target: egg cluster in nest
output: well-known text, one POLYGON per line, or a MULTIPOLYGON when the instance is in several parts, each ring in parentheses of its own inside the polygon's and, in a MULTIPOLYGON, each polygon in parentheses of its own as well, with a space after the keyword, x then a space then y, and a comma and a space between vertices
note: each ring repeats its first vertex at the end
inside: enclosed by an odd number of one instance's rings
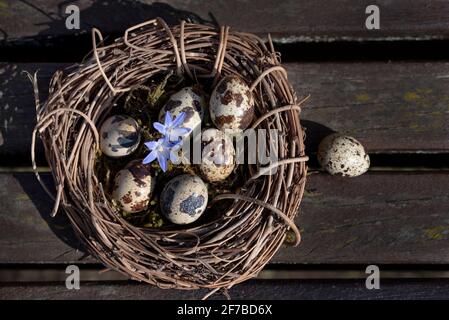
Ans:
MULTIPOLYGON (((179 224, 193 223, 200 218, 205 211, 208 199, 223 193, 232 191, 239 187, 237 171, 246 169, 236 165, 236 153, 233 143, 233 137, 226 133, 247 129, 254 119, 254 100, 248 86, 244 81, 236 76, 223 78, 211 91, 209 84, 190 83, 172 74, 167 74, 157 83, 152 82, 142 84, 116 101, 113 114, 109 115, 100 126, 100 151, 96 165, 97 174, 103 182, 112 202, 125 219, 137 226, 150 227, 162 227, 172 223, 179 224), (167 112, 175 118, 184 113, 184 121, 179 125, 201 135, 201 163, 192 165, 193 160, 191 155, 186 163, 170 164, 164 171, 156 161, 143 165, 142 160, 148 152, 144 145, 144 141, 158 140, 163 135, 154 128, 154 122, 163 123, 167 112), (179 175, 184 175, 182 189, 176 188, 177 194, 185 194, 185 199, 174 206, 174 197, 168 195, 167 186, 173 185, 179 175), (200 194, 195 187, 195 182, 205 186, 200 194), (201 196, 204 201, 197 201, 201 196)), ((184 138, 191 142, 196 139, 193 134, 187 134, 184 138)), ((224 210, 224 202, 219 207, 224 210)))
MULTIPOLYGON (((88 252, 108 267, 135 279, 163 288, 224 290, 257 275, 276 253, 287 238, 294 246, 300 243, 299 230, 295 223, 304 190, 307 172, 303 130, 300 123, 301 106, 271 41, 266 42, 252 34, 232 31, 227 27, 217 27, 183 22, 170 28, 162 19, 158 18, 127 29, 123 37, 111 42, 105 41, 98 30, 93 30, 93 53, 82 63, 55 74, 50 83, 48 99, 42 103, 39 99, 36 76, 31 76, 36 92, 37 125, 33 132, 32 150, 36 147, 36 137, 40 138, 56 184, 53 192, 42 182, 44 189, 55 201, 53 215, 62 208, 88 252), (277 158, 266 163, 258 162, 240 164, 227 140, 221 131, 228 129, 232 133, 248 126, 263 133, 251 145, 265 145, 277 150, 277 158), (219 162, 184 164, 175 161, 179 141, 173 139, 178 133, 188 134, 201 122, 206 138, 200 146, 202 156, 213 159, 217 155, 216 148, 220 146, 219 162), (270 145, 270 134, 277 131, 278 143, 270 145)), ((40 178, 32 151, 33 167, 40 178)))

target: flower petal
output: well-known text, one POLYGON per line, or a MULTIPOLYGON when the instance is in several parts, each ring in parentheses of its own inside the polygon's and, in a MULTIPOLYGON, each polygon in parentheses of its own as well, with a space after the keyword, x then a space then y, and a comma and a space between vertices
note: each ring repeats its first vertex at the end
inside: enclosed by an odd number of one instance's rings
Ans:
POLYGON ((147 141, 149 142, 145 142, 144 144, 148 149, 153 150, 157 148, 159 144, 159 141, 147 141))
POLYGON ((163 157, 168 160, 170 156, 170 148, 164 148, 163 150, 158 153, 163 157))
POLYGON ((151 163, 153 161, 157 158, 157 154, 156 150, 155 150, 151 152, 143 159, 142 163, 145 164, 151 163))
POLYGON ((186 117, 186 113, 184 112, 182 112, 178 114, 172 123, 172 126, 173 128, 178 127, 183 123, 186 117))
POLYGON ((153 126, 156 130, 162 134, 166 134, 166 129, 165 125, 162 124, 158 122, 155 122, 154 121, 153 126))
POLYGON ((172 121, 172 116, 170 112, 168 110, 165 114, 165 118, 164 121, 165 127, 167 127, 171 125, 172 121))
POLYGON ((165 173, 167 170, 168 165, 167 158, 165 157, 160 153, 158 153, 157 156, 158 161, 161 168, 165 173))

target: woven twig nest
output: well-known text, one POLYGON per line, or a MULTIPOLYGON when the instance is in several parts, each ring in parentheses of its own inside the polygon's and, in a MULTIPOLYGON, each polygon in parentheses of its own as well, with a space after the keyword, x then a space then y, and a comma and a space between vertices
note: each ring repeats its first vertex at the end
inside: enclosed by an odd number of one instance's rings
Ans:
POLYGON ((267 47, 261 39, 251 34, 230 31, 229 26, 220 28, 183 22, 171 29, 162 19, 155 19, 128 29, 123 37, 108 45, 104 44, 100 31, 93 29, 93 53, 84 63, 70 68, 65 76, 62 71, 56 72, 51 81, 48 100, 41 105, 38 98, 36 75, 32 79, 36 88, 37 124, 33 134, 32 150, 33 166, 40 182, 34 159, 35 140, 38 135, 43 142, 46 156, 56 184, 56 193, 44 188, 55 201, 54 215, 61 206, 89 252, 110 268, 117 270, 135 279, 165 288, 190 289, 206 288, 215 290, 224 289, 256 276, 270 260, 285 240, 289 230, 297 234, 294 241, 297 245, 300 240, 299 232, 293 221, 298 212, 305 185, 306 173, 304 146, 304 134, 300 124, 300 105, 270 40, 267 47), (114 107, 114 103, 126 93, 151 79, 163 76, 170 72, 191 81, 215 83, 227 75, 237 75, 246 81, 252 91, 255 100, 257 120, 251 126, 255 128, 277 129, 279 133, 279 160, 267 166, 253 165, 242 165, 241 187, 233 193, 219 195, 209 203, 212 207, 225 198, 232 202, 225 212, 201 225, 172 228, 150 228, 136 227, 117 213, 93 167, 99 152, 99 139, 98 128, 114 107), (278 168, 274 174, 265 174, 274 168, 278 168))

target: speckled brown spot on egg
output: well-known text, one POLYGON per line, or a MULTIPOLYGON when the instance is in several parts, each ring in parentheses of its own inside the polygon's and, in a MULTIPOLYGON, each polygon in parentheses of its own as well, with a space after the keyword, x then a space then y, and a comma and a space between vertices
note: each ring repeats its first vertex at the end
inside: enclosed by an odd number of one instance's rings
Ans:
POLYGON ((239 128, 243 130, 244 129, 248 128, 252 123, 254 119, 255 115, 254 113, 254 109, 250 109, 243 113, 243 115, 240 121, 239 128))
POLYGON ((129 192, 123 196, 122 199, 123 203, 127 204, 131 203, 133 199, 132 196, 131 192, 129 192))
POLYGON ((142 211, 146 209, 148 204, 148 200, 143 200, 133 204, 131 207, 132 211, 134 212, 138 212, 142 211))
POLYGON ((222 128, 225 127, 226 124, 233 123, 235 121, 235 117, 231 115, 227 115, 229 116, 221 116, 217 117, 215 121, 218 126, 222 128))
POLYGON ((236 102, 234 103, 238 106, 236 107, 241 107, 243 100, 242 94, 234 94, 233 92, 229 91, 227 91, 220 99, 220 100, 222 104, 227 105, 231 103, 232 102, 236 102))

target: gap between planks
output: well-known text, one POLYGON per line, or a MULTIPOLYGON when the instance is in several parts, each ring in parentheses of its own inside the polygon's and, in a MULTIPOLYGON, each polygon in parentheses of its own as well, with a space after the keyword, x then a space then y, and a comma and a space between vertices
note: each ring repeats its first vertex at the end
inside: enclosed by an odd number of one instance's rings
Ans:
MULTIPOLYGON (((293 279, 297 280, 324 279, 366 279, 367 275, 365 271, 367 266, 363 265, 355 267, 347 266, 335 266, 329 265, 324 268, 321 266, 309 266, 305 270, 302 265, 297 265, 293 268, 283 269, 282 265, 273 269, 271 265, 267 265, 259 274, 255 279, 276 280, 282 280, 293 279)), ((7 264, 5 265, 0 265, 0 283, 51 282, 57 282, 64 281, 67 277, 66 268, 70 264, 57 266, 51 265, 29 265, 23 266, 19 265, 12 267, 7 264)), ((379 268, 382 279, 449 279, 449 266, 443 266, 437 269, 426 266, 413 266, 410 268, 401 268, 400 266, 394 269, 380 265, 379 268)), ((99 281, 103 282, 110 281, 125 281, 130 280, 130 278, 114 270, 108 270, 100 266, 96 267, 83 264, 80 268, 81 281, 99 281)))

